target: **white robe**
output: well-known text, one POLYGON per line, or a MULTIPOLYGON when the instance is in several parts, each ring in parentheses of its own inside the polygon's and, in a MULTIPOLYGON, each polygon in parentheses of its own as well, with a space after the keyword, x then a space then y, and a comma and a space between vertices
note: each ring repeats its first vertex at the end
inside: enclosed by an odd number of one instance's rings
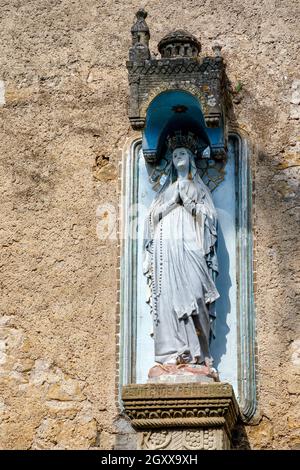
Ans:
POLYGON ((155 345, 155 361, 159 363, 177 363, 188 362, 201 363, 211 359, 209 348, 212 320, 214 313, 210 312, 210 306, 219 296, 213 278, 212 272, 217 271, 215 250, 216 236, 216 214, 209 191, 198 175, 193 181, 189 181, 187 192, 188 198, 183 205, 171 203, 178 181, 170 185, 160 193, 151 206, 146 223, 146 233, 144 273, 148 276, 151 292, 150 302, 153 319, 153 333, 155 345))

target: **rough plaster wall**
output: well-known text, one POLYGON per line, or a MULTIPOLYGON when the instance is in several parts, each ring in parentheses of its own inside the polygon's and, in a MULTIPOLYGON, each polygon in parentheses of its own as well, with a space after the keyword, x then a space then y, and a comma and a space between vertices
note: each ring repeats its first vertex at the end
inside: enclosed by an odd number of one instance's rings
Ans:
MULTIPOLYGON (((117 242, 99 240, 96 234, 96 208, 103 203, 118 204, 117 167, 121 157, 120 149, 131 134, 126 112, 128 86, 125 65, 134 13, 141 5, 141 1, 61 0, 0 0, 0 131, 1 153, 1 314, 1 448, 110 448, 114 442, 116 350, 117 242)), ((300 354, 299 309, 296 304, 299 267, 296 251, 299 247, 299 159, 300 77, 298 68, 299 0, 278 1, 274 0, 202 0, 152 0, 143 3, 149 14, 152 52, 161 36, 172 29, 185 28, 202 40, 204 52, 209 52, 212 40, 217 39, 224 45, 223 54, 228 64, 228 75, 234 86, 243 88, 234 98, 234 112, 237 123, 247 132, 258 149, 256 165, 257 311, 257 327, 260 418, 256 426, 246 427, 246 436, 252 448, 294 448, 300 446, 299 425, 300 354)))

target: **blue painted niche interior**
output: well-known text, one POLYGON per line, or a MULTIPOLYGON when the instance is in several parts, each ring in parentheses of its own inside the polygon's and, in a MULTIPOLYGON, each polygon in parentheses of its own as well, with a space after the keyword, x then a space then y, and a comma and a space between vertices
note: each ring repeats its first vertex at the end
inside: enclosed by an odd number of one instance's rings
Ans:
POLYGON ((198 98, 188 92, 180 90, 173 90, 161 93, 150 104, 147 111, 145 128, 143 132, 142 148, 145 154, 155 152, 158 158, 165 153, 165 142, 168 135, 178 130, 192 132, 199 136, 204 145, 217 148, 224 145, 223 131, 223 127, 213 128, 206 127, 203 112, 198 98))

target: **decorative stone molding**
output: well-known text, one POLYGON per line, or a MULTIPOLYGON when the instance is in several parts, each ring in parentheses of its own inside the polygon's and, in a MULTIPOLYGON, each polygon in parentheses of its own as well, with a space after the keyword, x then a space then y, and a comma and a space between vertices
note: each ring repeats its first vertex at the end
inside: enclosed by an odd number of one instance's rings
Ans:
POLYGON ((165 384, 135 384, 124 386, 122 396, 125 411, 134 429, 138 431, 140 448, 151 449, 165 448, 170 449, 185 449, 189 448, 200 449, 222 449, 230 447, 231 431, 236 422, 239 415, 239 410, 231 385, 222 383, 199 384, 195 383, 173 385, 165 384))
POLYGON ((230 443, 226 434, 220 429, 209 428, 203 429, 194 429, 181 430, 168 430, 144 432, 140 434, 138 444, 140 449, 149 450, 223 450, 230 449, 230 443))

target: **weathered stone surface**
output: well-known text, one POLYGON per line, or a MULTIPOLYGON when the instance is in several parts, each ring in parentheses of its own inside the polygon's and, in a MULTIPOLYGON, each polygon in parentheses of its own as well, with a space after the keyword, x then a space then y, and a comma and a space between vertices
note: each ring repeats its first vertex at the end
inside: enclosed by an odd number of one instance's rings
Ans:
MULTIPOLYGON (((137 135, 130 128, 127 113, 127 73, 125 65, 131 40, 129 32, 140 1, 123 2, 90 0, 25 2, 11 0, 0 5, 0 130, 1 152, 0 180, 1 194, 0 242, 1 248, 1 346, 0 350, 1 448, 109 448, 114 445, 116 429, 114 423, 118 411, 115 405, 117 268, 116 239, 103 240, 96 237, 97 206, 108 203, 117 209, 118 203, 117 179, 94 179, 94 166, 97 158, 106 148, 112 165, 117 168, 125 141, 137 135), (68 380, 76 382, 85 400, 63 401, 47 398, 48 390, 55 385, 59 388, 68 380)), ((201 39, 203 54, 211 54, 211 42, 216 39, 223 45, 222 54, 227 64, 227 74, 235 89, 242 88, 234 105, 232 118, 248 136, 258 151, 253 156, 255 179, 255 197, 256 275, 257 279, 256 306, 260 413, 268 417, 262 444, 255 434, 259 427, 246 426, 249 443, 254 448, 289 449, 298 446, 299 439, 289 426, 287 416, 300 416, 295 404, 298 395, 288 392, 298 369, 291 346, 299 337, 299 306, 297 302, 299 271, 299 191, 296 187, 300 151, 298 114, 299 48, 298 34, 299 0, 275 1, 248 0, 242 1, 220 0, 216 2, 149 0, 147 5, 151 30, 150 50, 169 31, 182 27, 201 39)))
POLYGON ((97 180, 102 181, 106 181, 115 180, 117 177, 117 172, 115 166, 111 164, 107 164, 101 168, 97 168, 94 172, 94 176, 97 180))
POLYGON ((250 430, 249 428, 252 445, 256 448, 264 449, 267 448, 272 448, 272 445, 274 437, 274 429, 272 423, 267 419, 263 419, 257 426, 253 426, 250 430))

